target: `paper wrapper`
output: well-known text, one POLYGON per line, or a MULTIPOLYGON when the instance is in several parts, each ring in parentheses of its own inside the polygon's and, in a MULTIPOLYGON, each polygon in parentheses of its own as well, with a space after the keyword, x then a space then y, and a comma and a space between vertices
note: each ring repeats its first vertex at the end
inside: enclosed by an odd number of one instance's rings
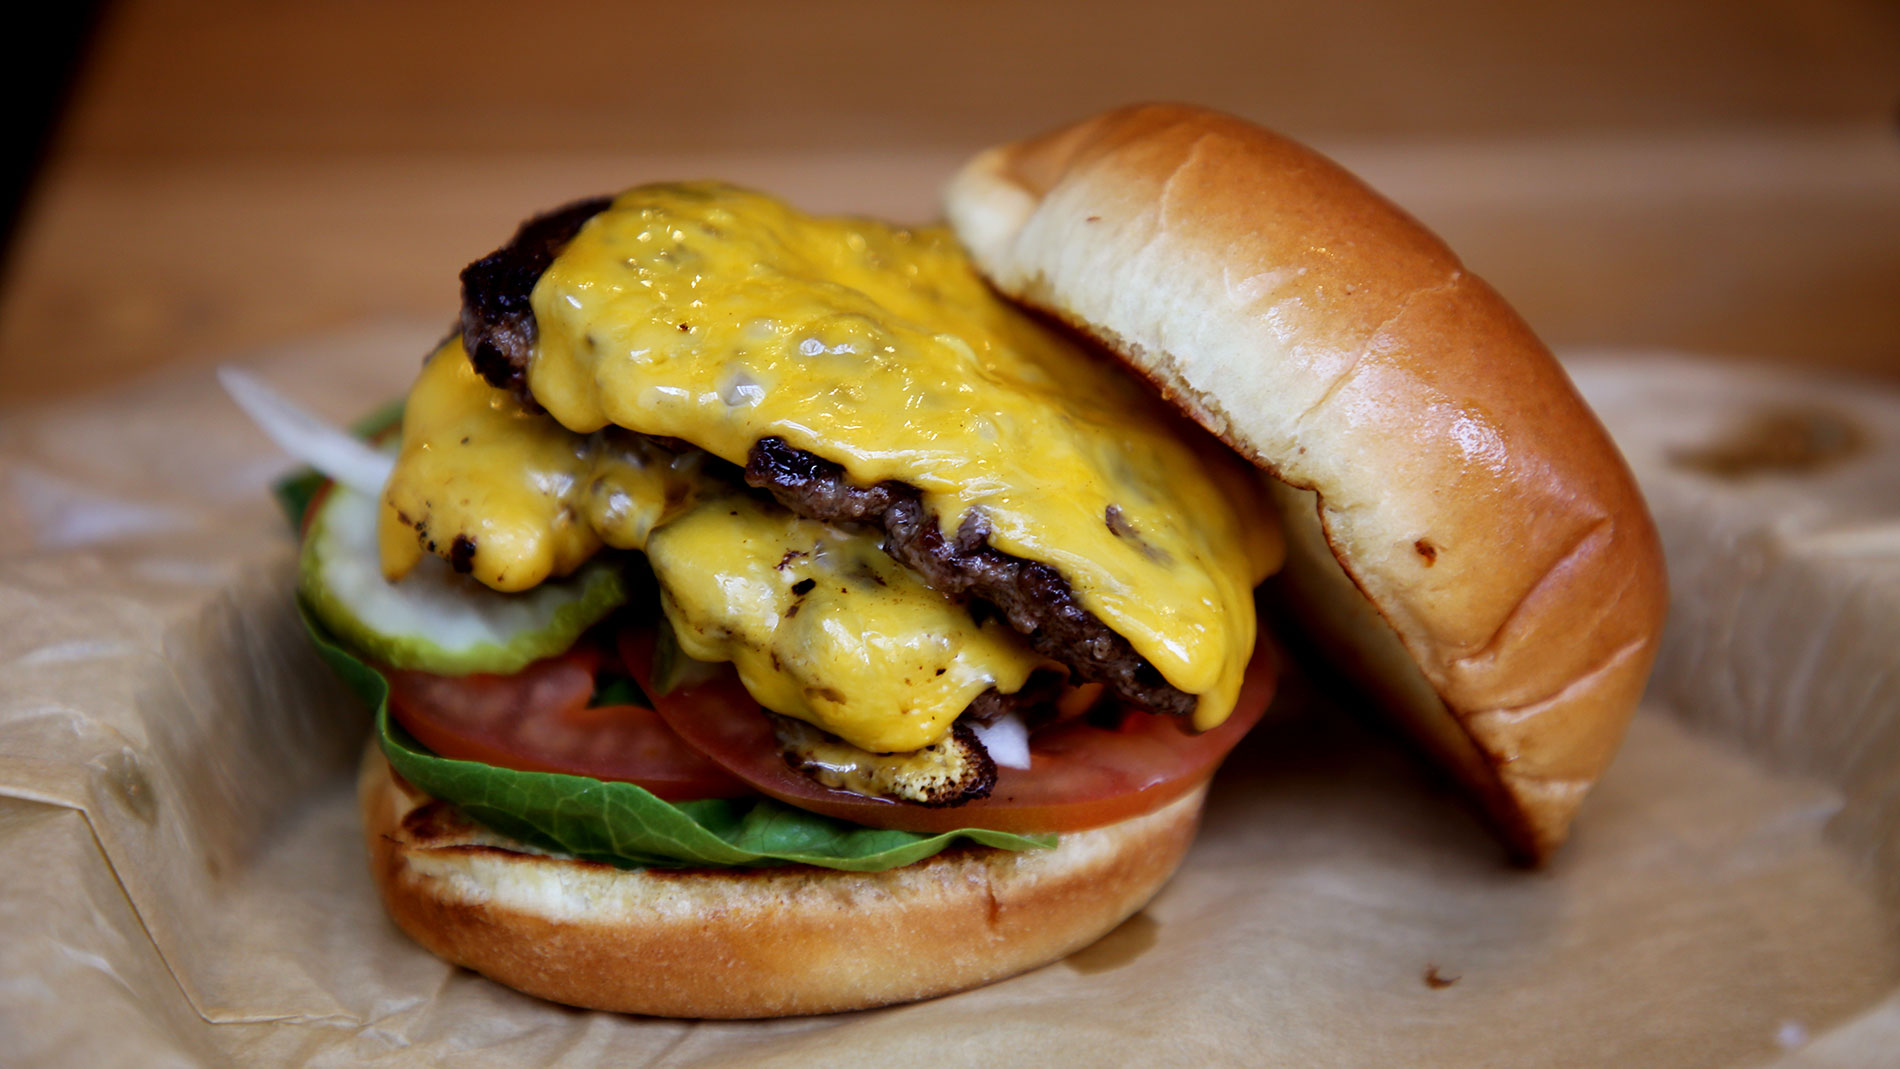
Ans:
MULTIPOLYGON (((1074 957, 988 988, 907 1007, 777 1022, 697 1023, 579 1012, 527 998, 430 957, 387 922, 367 875, 351 780, 368 721, 308 649, 291 609, 293 542, 264 490, 288 464, 203 375, 136 383, 108 396, 12 415, 0 429, 0 1036, 8 1065, 590 1064, 661 1065, 1230 1064, 1893 1065, 1900 1039, 1900 397, 1865 389, 1645 355, 1576 360, 1576 376, 1630 456, 1664 531, 1676 603, 1650 698, 1564 852, 1541 872, 1512 868, 1449 789, 1368 719, 1300 679, 1218 778, 1200 839, 1178 877, 1136 918, 1074 957)), ((344 420, 405 388, 435 331, 396 323, 277 353, 255 364, 284 391, 344 420)))

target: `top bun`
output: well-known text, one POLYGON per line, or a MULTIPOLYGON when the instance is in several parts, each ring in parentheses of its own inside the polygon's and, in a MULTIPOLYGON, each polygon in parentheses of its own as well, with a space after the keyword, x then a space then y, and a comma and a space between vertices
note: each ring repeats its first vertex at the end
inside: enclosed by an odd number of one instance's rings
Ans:
POLYGON ((987 150, 968 163, 947 187, 946 214, 980 267, 1000 290, 1097 338, 1209 429, 1277 478, 1291 543, 1285 589, 1312 635, 1372 687, 1418 738, 1465 781, 1515 852, 1536 861, 1562 843, 1579 801, 1610 760, 1652 665, 1666 604, 1660 545, 1641 497, 1615 448, 1552 356, 1517 315, 1431 232, 1327 158, 1245 121, 1195 107, 1152 104, 1119 110, 1032 140, 987 150))

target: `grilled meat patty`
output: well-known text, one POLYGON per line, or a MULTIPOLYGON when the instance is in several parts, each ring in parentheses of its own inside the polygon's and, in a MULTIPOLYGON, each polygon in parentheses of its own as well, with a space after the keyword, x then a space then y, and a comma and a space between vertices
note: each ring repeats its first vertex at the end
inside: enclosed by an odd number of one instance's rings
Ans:
MULTIPOLYGON (((1068 582, 1052 568, 989 548, 987 522, 977 512, 964 515, 953 539, 943 537, 937 517, 922 506, 918 490, 896 482, 861 488, 850 483, 839 466, 773 437, 755 443, 746 467, 747 483, 769 491, 792 512, 825 522, 870 525, 885 531, 887 552, 939 590, 954 597, 979 599, 995 606, 1040 654, 1069 666, 1081 679, 1102 683, 1117 697, 1158 712, 1187 716, 1195 709, 1196 698, 1169 684, 1151 664, 1078 602, 1068 582)), ((485 380, 538 409, 527 389, 527 369, 534 352, 536 331, 530 297, 539 278, 586 221, 610 205, 609 197, 582 200, 527 221, 507 244, 463 270, 462 333, 472 364, 485 380)))
POLYGON ((530 297, 539 278, 589 218, 606 209, 613 201, 609 196, 584 199, 526 221, 507 245, 467 266, 460 275, 463 297, 461 328, 465 348, 476 371, 493 386, 509 391, 531 411, 540 411, 527 386, 527 371, 537 336, 530 297))
POLYGON ((871 525, 885 531, 885 547, 894 559, 918 572, 933 588, 956 597, 974 597, 997 607, 1038 652, 1071 668, 1082 679, 1102 683, 1119 698, 1156 711, 1186 716, 1193 712, 1196 698, 1167 683, 1147 660, 1079 603, 1067 581, 1051 567, 1000 552, 986 545, 988 526, 979 512, 964 515, 953 540, 943 536, 936 516, 924 508, 915 489, 895 482, 860 488, 848 482, 841 467, 770 436, 754 444, 745 470, 748 484, 768 490, 793 513, 831 523, 871 525))

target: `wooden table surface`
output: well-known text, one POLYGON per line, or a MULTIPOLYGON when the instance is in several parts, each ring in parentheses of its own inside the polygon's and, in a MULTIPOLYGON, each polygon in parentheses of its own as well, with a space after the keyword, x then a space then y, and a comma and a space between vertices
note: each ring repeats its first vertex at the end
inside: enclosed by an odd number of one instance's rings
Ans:
POLYGON ((1609 0, 1587 5, 1513 5, 1477 0, 1246 5, 1190 0, 1045 4, 710 0, 688 5, 344 2, 294 5, 232 0, 124 0, 110 5, 9 256, 0 301, 0 408, 69 396, 149 370, 193 365, 369 321, 451 320, 459 266, 502 241, 519 217, 565 198, 661 178, 719 176, 770 187, 809 207, 927 218, 944 173, 971 150, 1132 99, 1173 98, 1213 104, 1272 125, 1333 153, 1437 229, 1556 346, 1667 346, 1900 379, 1900 8, 1883 0, 1609 0))

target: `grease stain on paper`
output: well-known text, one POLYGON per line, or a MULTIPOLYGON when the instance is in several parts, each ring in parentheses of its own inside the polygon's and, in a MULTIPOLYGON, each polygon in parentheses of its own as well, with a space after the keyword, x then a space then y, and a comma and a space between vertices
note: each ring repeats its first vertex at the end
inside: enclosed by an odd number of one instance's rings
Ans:
POLYGON ((150 824, 156 819, 157 800, 151 783, 136 752, 128 748, 94 762, 96 782, 127 811, 143 823, 150 824))
POLYGON ((1828 468, 1866 451, 1871 438, 1857 420, 1835 409, 1812 405, 1763 407, 1745 417, 1714 441, 1696 447, 1671 450, 1668 461, 1673 465, 1723 479, 1739 479, 1757 475, 1810 473, 1828 468))

